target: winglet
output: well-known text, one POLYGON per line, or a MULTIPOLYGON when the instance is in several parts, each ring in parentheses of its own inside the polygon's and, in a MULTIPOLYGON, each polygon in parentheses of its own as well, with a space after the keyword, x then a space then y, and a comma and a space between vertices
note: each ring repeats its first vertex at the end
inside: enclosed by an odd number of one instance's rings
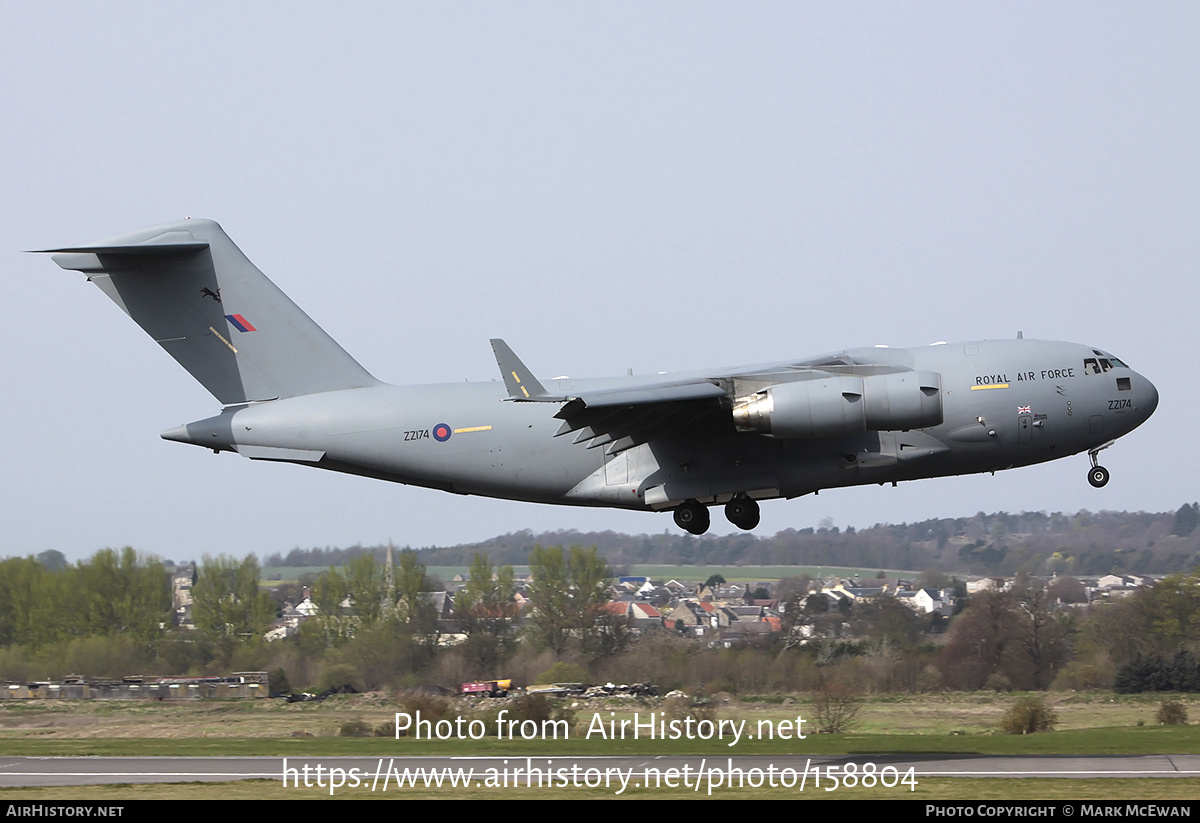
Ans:
POLYGON ((540 382, 502 339, 490 339, 491 344, 510 399, 520 401, 540 401, 545 402, 566 400, 565 397, 550 395, 540 382))

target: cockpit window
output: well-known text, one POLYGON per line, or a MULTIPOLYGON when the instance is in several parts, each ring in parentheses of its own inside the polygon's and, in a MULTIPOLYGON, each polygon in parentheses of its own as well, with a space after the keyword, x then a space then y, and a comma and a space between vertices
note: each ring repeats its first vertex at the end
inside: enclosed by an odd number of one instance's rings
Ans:
POLYGON ((1124 362, 1114 357, 1102 355, 1099 351, 1094 350, 1097 358, 1084 358, 1084 375, 1100 374, 1108 371, 1115 367, 1129 368, 1124 362))

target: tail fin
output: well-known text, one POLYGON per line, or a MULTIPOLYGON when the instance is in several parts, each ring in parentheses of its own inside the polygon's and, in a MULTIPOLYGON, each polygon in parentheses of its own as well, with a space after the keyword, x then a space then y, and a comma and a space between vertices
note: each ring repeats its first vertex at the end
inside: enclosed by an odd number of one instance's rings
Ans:
POLYGON ((224 405, 375 385, 377 381, 259 270, 252 264, 215 221, 191 219, 137 231, 84 246, 48 250, 61 268, 83 272, 224 405))

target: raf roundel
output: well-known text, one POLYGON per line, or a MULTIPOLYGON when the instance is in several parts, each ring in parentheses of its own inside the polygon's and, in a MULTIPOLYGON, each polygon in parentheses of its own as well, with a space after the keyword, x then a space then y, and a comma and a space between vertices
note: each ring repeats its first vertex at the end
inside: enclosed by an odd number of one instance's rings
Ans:
POLYGON ((433 429, 433 438, 439 442, 446 442, 451 436, 452 430, 446 423, 438 423, 433 429))

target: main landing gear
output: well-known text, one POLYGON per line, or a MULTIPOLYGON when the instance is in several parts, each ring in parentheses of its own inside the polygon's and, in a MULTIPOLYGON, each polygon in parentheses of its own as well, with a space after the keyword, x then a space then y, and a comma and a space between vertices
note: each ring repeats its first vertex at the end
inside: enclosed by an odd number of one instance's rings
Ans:
POLYGON ((760 523, 760 510, 757 502, 748 497, 740 496, 732 499, 726 504, 725 513, 728 520, 734 525, 743 530, 752 530, 760 523))
POLYGON ((702 535, 707 531, 710 525, 710 516, 707 508, 694 499, 689 499, 674 510, 674 522, 681 528, 694 535, 702 535))
POLYGON ((1091 450, 1088 452, 1092 467, 1089 472, 1088 480, 1091 485, 1096 488, 1104 487, 1108 483, 1110 478, 1110 474, 1108 470, 1098 464, 1098 453, 1112 445, 1116 441, 1110 441, 1103 445, 1091 450))
MULTIPOLYGON (((708 508, 694 499, 689 499, 674 509, 674 520, 679 527, 694 535, 704 534, 708 529, 711 522, 708 508)), ((743 530, 751 530, 760 523, 760 510, 757 502, 747 496, 739 496, 732 499, 726 504, 725 513, 731 523, 743 530)))

